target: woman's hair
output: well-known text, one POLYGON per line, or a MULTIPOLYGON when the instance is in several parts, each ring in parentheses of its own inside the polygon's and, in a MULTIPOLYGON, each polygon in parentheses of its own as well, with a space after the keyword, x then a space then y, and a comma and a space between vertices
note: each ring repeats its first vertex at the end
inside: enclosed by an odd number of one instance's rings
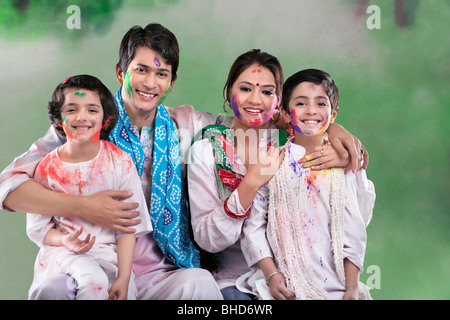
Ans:
POLYGON ((177 40, 174 34, 169 30, 163 26, 157 23, 150 23, 144 28, 137 26, 132 27, 124 36, 121 42, 119 50, 119 61, 116 65, 124 72, 126 72, 130 63, 135 55, 137 48, 144 46, 146 46, 161 55, 165 62, 172 66, 172 82, 176 79, 179 62, 179 48, 177 40))
POLYGON ((114 127, 119 116, 118 110, 113 97, 111 93, 105 85, 96 77, 88 75, 77 75, 67 79, 58 85, 54 91, 51 100, 48 104, 48 113, 51 122, 58 132, 64 136, 65 134, 61 126, 62 122, 61 109, 65 101, 65 89, 71 88, 82 89, 93 91, 98 93, 103 111, 103 123, 100 135, 100 139, 107 140, 110 132, 114 127))
POLYGON ((230 101, 229 97, 231 89, 234 83, 243 71, 253 64, 256 63, 269 69, 273 75, 275 79, 276 89, 276 93, 279 100, 281 96, 284 79, 282 67, 280 63, 277 58, 269 54, 258 49, 253 49, 249 51, 244 53, 237 58, 234 62, 230 69, 229 73, 228 78, 224 87, 223 91, 223 95, 225 100, 230 101))
POLYGON ((330 101, 331 105, 331 112, 337 110, 339 101, 339 94, 338 89, 333 80, 331 76, 327 73, 321 70, 315 69, 306 69, 298 72, 289 77, 284 84, 283 88, 281 104, 284 110, 289 111, 289 102, 291 98, 292 93, 299 84, 303 82, 310 82, 314 83, 318 85, 323 85, 325 91, 330 101))

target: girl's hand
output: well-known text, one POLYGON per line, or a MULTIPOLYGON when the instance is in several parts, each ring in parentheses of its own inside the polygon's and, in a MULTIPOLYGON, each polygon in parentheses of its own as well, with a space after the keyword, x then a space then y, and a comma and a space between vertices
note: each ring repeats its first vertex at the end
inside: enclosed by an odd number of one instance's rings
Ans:
POLYGON ((129 279, 128 279, 124 277, 118 277, 118 278, 114 283, 110 289, 109 294, 109 299, 114 300, 127 300, 128 294, 129 279))
POLYGON ((86 238, 83 240, 78 239, 78 237, 82 234, 83 230, 83 226, 79 228, 81 229, 72 233, 66 234, 62 236, 61 241, 62 245, 69 249, 71 251, 77 253, 84 253, 90 250, 94 244, 95 242, 96 237, 95 236, 91 238, 91 234, 88 234, 86 238))
POLYGON ((273 297, 278 300, 286 300, 291 299, 295 297, 294 293, 293 293, 287 289, 284 275, 280 273, 277 273, 270 278, 269 283, 270 292, 273 297))

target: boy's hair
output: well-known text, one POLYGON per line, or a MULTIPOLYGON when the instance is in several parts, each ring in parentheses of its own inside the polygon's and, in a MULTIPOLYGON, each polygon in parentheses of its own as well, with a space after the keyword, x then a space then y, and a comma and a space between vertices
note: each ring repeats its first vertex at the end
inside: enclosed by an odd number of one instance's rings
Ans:
POLYGON ((62 126, 61 108, 65 101, 65 89, 70 88, 83 89, 96 92, 98 93, 103 111, 103 123, 100 135, 100 139, 107 140, 110 132, 114 127, 119 116, 118 110, 113 96, 106 86, 96 77, 88 75, 77 75, 67 79, 58 85, 54 91, 51 100, 48 104, 48 112, 50 120, 53 125, 59 133, 65 136, 62 126))
POLYGON ((338 89, 333 80, 331 76, 327 73, 321 70, 315 69, 305 69, 294 74, 288 78, 284 84, 283 88, 282 99, 282 106, 285 111, 289 111, 289 102, 291 98, 292 93, 299 84, 303 82, 310 82, 314 83, 318 85, 323 85, 325 91, 330 101, 331 105, 331 111, 336 111, 338 106, 339 100, 339 94, 338 89))
POLYGON ((271 55, 258 49, 253 49, 240 55, 234 62, 230 69, 229 73, 228 78, 224 87, 223 92, 224 99, 228 101, 232 86, 242 72, 247 68, 253 64, 257 63, 269 69, 275 78, 276 90, 277 97, 280 98, 281 95, 284 78, 282 67, 278 59, 271 55))
POLYGON ((117 65, 122 71, 126 72, 130 63, 134 57, 138 47, 146 46, 160 54, 166 63, 172 66, 172 82, 176 79, 179 62, 179 48, 177 40, 174 34, 169 30, 160 24, 156 23, 150 23, 144 29, 140 26, 134 26, 125 34, 121 42, 119 50, 119 61, 117 65))

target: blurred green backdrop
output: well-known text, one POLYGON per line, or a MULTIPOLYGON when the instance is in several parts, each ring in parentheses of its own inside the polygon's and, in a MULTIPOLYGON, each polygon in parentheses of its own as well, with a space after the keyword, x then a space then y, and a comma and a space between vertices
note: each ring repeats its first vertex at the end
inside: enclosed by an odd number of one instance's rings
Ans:
MULTIPOLYGON (((223 104, 222 91, 229 68, 238 55, 252 48, 260 48, 278 57, 283 65, 286 77, 301 69, 314 67, 324 69, 334 77, 341 93, 340 110, 337 121, 360 139, 371 155, 367 175, 375 184, 377 196, 373 220, 369 226, 365 267, 374 266, 379 268, 378 289, 371 290, 374 299, 450 299, 449 177, 450 139, 450 40, 449 35, 450 5, 448 1, 420 2, 416 0, 395 1, 341 0, 312 1, 308 0, 167 0, 139 1, 104 0, 100 1, 76 0, 3 0, 0 12, 0 96, 0 165, 1 171, 49 128, 46 106, 54 87, 68 76, 85 73, 97 76, 115 93, 118 87, 115 75, 119 43, 130 26, 158 22, 169 28, 178 38, 181 51, 180 67, 175 87, 165 105, 193 104, 196 109, 219 113, 223 104), (69 29, 66 22, 75 16, 67 7, 78 5, 81 13, 80 29, 69 29), (371 4, 379 7, 380 29, 369 29, 377 11, 366 10, 371 4)), ((25 214, 1 211, 0 219, 0 299, 26 299, 31 280, 37 248, 25 235, 25 214)), ((360 278, 364 281, 375 274, 365 271, 360 278)))

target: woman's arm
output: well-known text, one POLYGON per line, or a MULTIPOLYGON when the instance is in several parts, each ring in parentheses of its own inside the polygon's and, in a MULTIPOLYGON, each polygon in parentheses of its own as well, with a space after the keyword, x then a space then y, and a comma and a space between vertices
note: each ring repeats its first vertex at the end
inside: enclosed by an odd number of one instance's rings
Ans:
POLYGON ((332 148, 326 147, 323 153, 321 147, 317 147, 315 151, 305 156, 303 163, 307 166, 311 167, 315 170, 320 170, 335 167, 345 167, 346 172, 351 171, 355 172, 361 169, 366 169, 368 164, 369 156, 361 142, 340 125, 332 122, 327 130, 329 142, 331 143, 332 148))

